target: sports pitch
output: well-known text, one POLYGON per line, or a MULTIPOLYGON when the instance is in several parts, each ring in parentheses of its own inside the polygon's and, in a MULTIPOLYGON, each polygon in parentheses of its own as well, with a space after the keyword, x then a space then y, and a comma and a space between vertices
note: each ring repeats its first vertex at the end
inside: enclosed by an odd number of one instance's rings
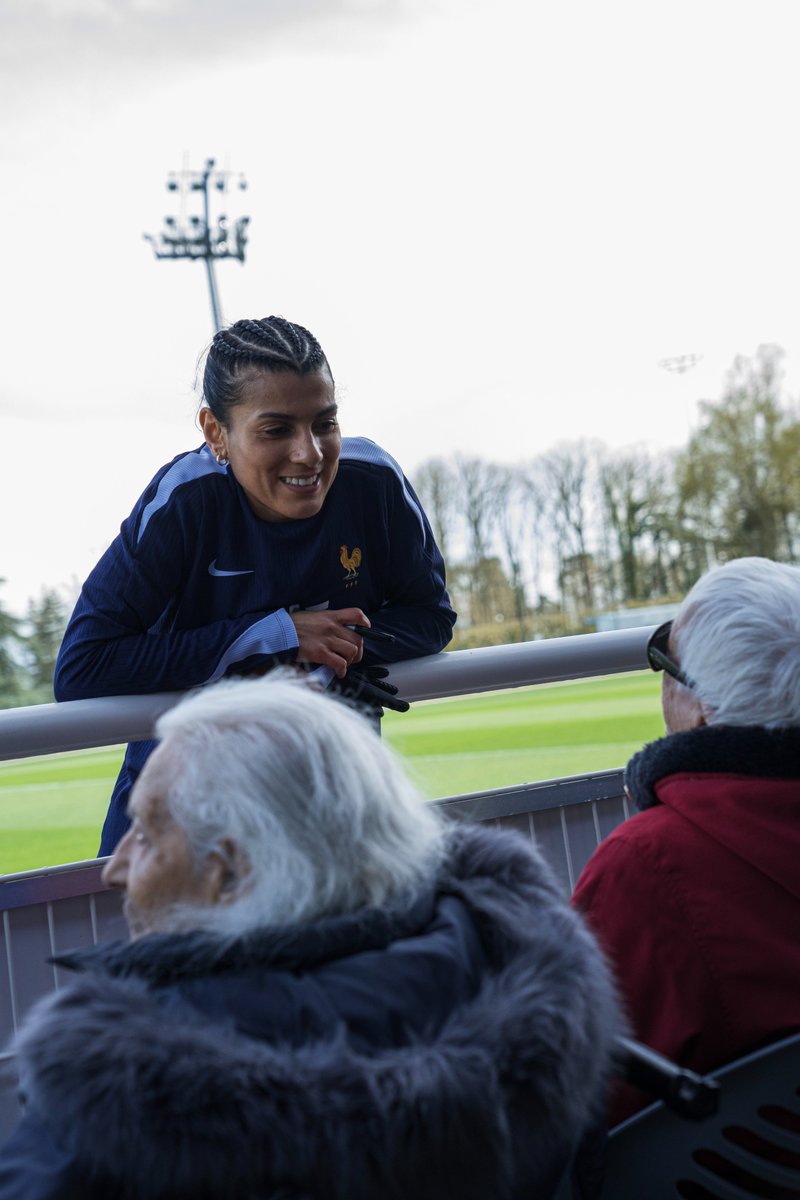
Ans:
MULTIPOLYGON (((417 783, 430 799, 623 766, 633 752, 663 732, 660 710, 660 679, 648 671, 593 680, 556 684, 415 704, 407 715, 388 712, 383 723, 384 736, 404 756, 417 783)), ((0 874, 92 858, 96 854, 100 829, 123 751, 117 747, 0 764, 0 874)))

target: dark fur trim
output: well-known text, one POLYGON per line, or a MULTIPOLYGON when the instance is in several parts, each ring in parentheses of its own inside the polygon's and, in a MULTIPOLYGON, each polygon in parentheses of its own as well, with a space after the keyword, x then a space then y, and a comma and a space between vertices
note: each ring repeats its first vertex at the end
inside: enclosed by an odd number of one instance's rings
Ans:
MULTIPOLYGON (((21 1073, 36 1111, 46 1116, 53 1137, 74 1151, 97 1188, 119 1197, 207 1200, 281 1196, 360 1200, 375 1196, 421 1200, 516 1196, 520 1180, 541 1182, 562 1166, 576 1138, 601 1106, 618 1016, 608 970, 579 917, 563 903, 548 869, 520 836, 466 826, 453 828, 440 887, 459 895, 490 937, 491 970, 476 999, 456 1010, 431 1038, 397 1049, 358 1054, 341 1035, 296 1048, 255 1041, 189 1010, 172 989, 155 991, 132 971, 117 970, 124 953, 118 946, 109 959, 114 978, 93 958, 90 972, 38 1006, 18 1042, 21 1073)), ((215 960, 211 938, 195 939, 193 962, 215 960)), ((163 965, 167 963, 169 938, 154 946, 163 965)))
POLYGON ((659 804, 654 787, 660 780, 677 773, 722 773, 748 777, 790 779, 800 775, 800 728, 767 729, 757 726, 720 726, 702 727, 664 737, 647 745, 630 759, 625 772, 625 787, 640 810, 659 804))
POLYGON ((436 891, 431 886, 406 908, 400 910, 370 909, 305 925, 258 929, 239 937, 227 937, 202 931, 150 935, 131 943, 116 941, 54 956, 52 960, 56 965, 79 971, 99 971, 115 977, 137 977, 158 985, 257 966, 271 966, 288 969, 301 964, 306 968, 360 949, 380 950, 424 925, 433 915, 436 891))

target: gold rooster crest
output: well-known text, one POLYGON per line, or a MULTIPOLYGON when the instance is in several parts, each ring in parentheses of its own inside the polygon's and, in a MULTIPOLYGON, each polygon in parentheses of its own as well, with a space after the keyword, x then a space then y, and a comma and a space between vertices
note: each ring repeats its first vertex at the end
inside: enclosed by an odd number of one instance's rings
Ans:
POLYGON ((354 547, 352 553, 349 552, 347 545, 340 546, 340 561, 346 572, 345 580, 355 580, 357 577, 357 570, 361 563, 362 559, 362 550, 358 547, 354 547))

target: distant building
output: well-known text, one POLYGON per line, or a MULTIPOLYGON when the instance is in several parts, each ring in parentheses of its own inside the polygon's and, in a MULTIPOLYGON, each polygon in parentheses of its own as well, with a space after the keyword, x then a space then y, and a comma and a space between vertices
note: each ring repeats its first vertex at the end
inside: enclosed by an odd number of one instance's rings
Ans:
POLYGON ((597 632, 654 625, 659 625, 674 618, 680 606, 679 602, 675 603, 629 608, 595 614, 586 621, 594 625, 597 632))

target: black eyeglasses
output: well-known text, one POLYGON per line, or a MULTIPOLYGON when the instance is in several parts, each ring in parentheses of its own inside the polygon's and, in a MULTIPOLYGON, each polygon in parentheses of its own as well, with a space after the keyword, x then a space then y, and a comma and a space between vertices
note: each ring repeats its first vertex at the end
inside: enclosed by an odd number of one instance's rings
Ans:
POLYGON ((657 628, 650 638, 647 645, 647 659, 652 670, 656 672, 662 670, 690 689, 696 689, 696 684, 669 656, 666 651, 673 622, 669 620, 657 628))

